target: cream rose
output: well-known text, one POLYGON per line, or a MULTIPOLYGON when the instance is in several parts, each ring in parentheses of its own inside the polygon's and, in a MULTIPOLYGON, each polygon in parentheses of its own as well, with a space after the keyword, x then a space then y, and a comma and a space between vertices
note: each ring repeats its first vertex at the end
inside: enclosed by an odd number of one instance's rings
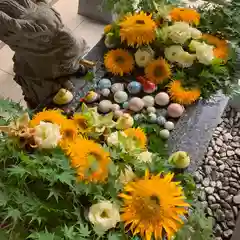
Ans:
POLYGON ((184 51, 185 52, 180 53, 177 59, 176 60, 177 64, 182 67, 185 68, 191 67, 193 65, 195 58, 196 60, 196 55, 190 54, 188 52, 184 51))
POLYGON ((100 202, 91 206, 89 210, 88 216, 89 220, 94 226, 97 230, 105 232, 106 231, 112 228, 115 228, 117 223, 121 220, 120 219, 119 208, 114 204, 113 204, 109 201, 103 201, 101 202, 100 202))
POLYGON ((214 59, 214 54, 213 49, 214 47, 205 43, 201 44, 203 45, 197 47, 196 51, 196 55, 199 62, 205 65, 209 65, 211 64, 213 59, 214 59))
POLYGON ((136 176, 131 167, 130 166, 126 166, 125 170, 121 172, 121 173, 119 177, 120 184, 121 183, 125 185, 133 180, 136 176))
POLYGON ((151 152, 147 151, 146 151, 144 152, 143 152, 139 154, 137 160, 138 158, 138 161, 147 163, 151 163, 152 162, 152 158, 153 154, 151 152))
POLYGON ((39 125, 35 127, 35 137, 34 135, 35 140, 39 147, 45 149, 49 149, 57 147, 59 140, 60 142, 61 136, 60 131, 60 127, 59 125, 47 122, 40 122, 40 124, 39 125))
POLYGON ((178 45, 172 45, 172 46, 165 48, 165 49, 164 53, 167 60, 171 62, 176 62, 176 61, 179 57, 179 55, 183 52, 185 51, 183 50, 182 46, 178 45))
POLYGON ((136 51, 135 55, 135 59, 136 63, 139 67, 144 67, 148 65, 152 60, 154 56, 154 53, 152 49, 150 48, 140 48, 136 51))

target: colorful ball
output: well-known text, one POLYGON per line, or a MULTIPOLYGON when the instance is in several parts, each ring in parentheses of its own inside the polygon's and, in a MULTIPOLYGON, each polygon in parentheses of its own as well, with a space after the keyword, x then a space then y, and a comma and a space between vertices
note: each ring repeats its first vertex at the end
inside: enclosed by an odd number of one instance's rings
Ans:
POLYGON ((108 100, 103 100, 99 103, 98 107, 99 111, 103 113, 107 113, 107 112, 111 111, 112 106, 112 102, 108 100))
POLYGON ((112 83, 111 82, 109 79, 105 78, 101 79, 98 83, 98 88, 100 89, 111 88, 112 83))
POLYGON ((173 103, 169 105, 167 111, 169 116, 173 118, 178 118, 183 114, 184 110, 185 110, 183 106, 177 103, 173 103))
POLYGON ((164 128, 170 131, 174 129, 174 123, 170 121, 168 121, 164 124, 164 128))
POLYGON ((112 104, 111 110, 114 112, 118 110, 120 110, 120 106, 117 104, 112 104))
POLYGON ((142 110, 144 106, 144 104, 143 100, 137 97, 132 97, 134 98, 130 99, 129 104, 129 109, 135 112, 138 112, 142 110))
POLYGON ((112 93, 116 93, 118 91, 124 91, 124 84, 120 83, 114 83, 111 87, 111 89, 112 93))
POLYGON ((128 109, 129 105, 129 103, 128 102, 124 102, 122 106, 124 109, 128 109))
POLYGON ((149 122, 154 123, 158 122, 157 121, 157 115, 154 113, 150 113, 149 116, 149 122))
POLYGON ((166 119, 162 116, 158 116, 157 119, 157 121, 158 125, 162 126, 166 123, 166 119))
POLYGON ((156 111, 157 115, 165 117, 167 116, 167 110, 165 109, 157 109, 156 111))
POLYGON ((156 108, 154 107, 148 107, 147 110, 148 113, 156 113, 156 108))
POLYGON ((107 88, 105 88, 100 91, 102 92, 100 92, 102 96, 107 97, 109 96, 110 92, 111 91, 107 88))
POLYGON ((162 139, 167 140, 170 136, 170 132, 166 129, 164 129, 160 131, 159 134, 162 139))
POLYGON ((128 92, 132 94, 137 94, 141 91, 142 87, 141 83, 140 83, 136 81, 133 81, 129 83, 127 87, 128 92))
POLYGON ((96 101, 99 97, 99 95, 95 92, 93 91, 89 91, 85 97, 84 96, 84 101, 88 103, 91 103, 96 101))
POLYGON ((147 107, 153 107, 154 105, 154 98, 152 96, 148 95, 146 97, 145 95, 142 99, 144 103, 144 106, 147 107))
POLYGON ((116 118, 120 118, 123 114, 124 113, 120 110, 116 110, 115 112, 114 110, 114 117, 116 118))
POLYGON ((165 106, 169 104, 170 98, 168 94, 164 92, 162 92, 158 93, 155 97, 155 101, 157 105, 161 106, 165 106))
POLYGON ((117 91, 114 95, 114 101, 118 103, 122 103, 127 101, 128 97, 128 94, 126 92, 122 91, 117 91))

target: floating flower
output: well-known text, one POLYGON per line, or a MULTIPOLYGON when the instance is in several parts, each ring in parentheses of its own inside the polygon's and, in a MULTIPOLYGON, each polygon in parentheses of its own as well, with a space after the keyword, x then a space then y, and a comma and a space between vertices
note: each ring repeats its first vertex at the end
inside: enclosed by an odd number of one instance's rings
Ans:
POLYGON ((95 204, 90 207, 88 215, 89 220, 94 226, 96 230, 104 232, 112 228, 115 228, 117 223, 120 222, 120 218, 119 209, 116 205, 111 203, 110 201, 102 201, 99 203, 95 204))
POLYGON ((156 84, 162 83, 164 80, 168 79, 171 75, 171 70, 169 64, 163 59, 156 59, 158 60, 154 60, 147 65, 145 69, 145 74, 147 79, 148 79, 152 82, 156 84))
POLYGON ((30 122, 30 126, 34 127, 40 124, 40 122, 48 122, 60 125, 60 126, 65 122, 66 118, 66 117, 62 115, 62 111, 60 110, 45 110, 43 111, 38 113, 34 115, 31 121, 30 122))
POLYGON ((146 147, 147 142, 147 138, 144 132, 141 128, 128 128, 130 129, 126 129, 124 132, 127 136, 127 137, 131 138, 135 141, 136 141, 137 144, 140 148, 145 149, 146 147))
POLYGON ((133 181, 134 178, 136 178, 136 176, 131 167, 130 166, 126 166, 123 172, 122 170, 121 173, 119 177, 120 184, 121 182, 124 186, 125 185, 130 182, 133 181))
POLYGON ((80 133, 85 133, 89 131, 89 129, 88 122, 86 118, 83 114, 79 113, 75 113, 73 116, 73 120, 77 126, 80 133))
POLYGON ((40 148, 45 149, 49 149, 57 147, 57 146, 59 142, 62 137, 60 133, 60 127, 59 125, 48 122, 40 122, 40 124, 34 128, 35 130, 34 138, 36 143, 40 148))
POLYGON ((134 66, 134 60, 132 56, 128 51, 121 49, 115 49, 117 50, 112 50, 108 52, 105 56, 105 57, 104 61, 106 69, 115 75, 119 75, 122 76, 125 74, 129 73, 133 70, 134 66))
POLYGON ((154 54, 153 50, 149 47, 149 48, 144 47, 146 48, 139 48, 135 54, 135 60, 136 64, 140 67, 144 67, 146 66, 153 60, 154 54))
POLYGON ((197 88, 184 88, 182 85, 181 81, 177 80, 173 80, 175 81, 170 82, 168 86, 168 92, 170 95, 171 99, 175 102, 180 103, 178 104, 188 105, 193 103, 197 100, 198 100, 201 94, 200 90, 197 88))
POLYGON ((188 8, 173 8, 171 12, 170 11, 171 20, 174 21, 181 21, 186 22, 190 24, 193 24, 198 25, 200 21, 200 15, 196 10, 188 8))
POLYGON ((156 239, 162 239, 163 235, 163 231, 165 231, 168 239, 171 239, 180 228, 183 223, 181 217, 188 212, 186 208, 190 205, 183 200, 185 200, 184 193, 178 182, 173 182, 172 180, 175 174, 167 174, 164 176, 159 175, 150 177, 148 172, 146 172, 145 178, 137 180, 129 183, 124 187, 125 193, 120 194, 120 196, 124 201, 122 209, 121 219, 125 222, 125 226, 130 228, 134 236, 135 235, 139 234, 142 239, 150 240, 153 236, 156 239))
POLYGON ((225 60, 227 60, 228 56, 228 44, 226 40, 223 40, 216 37, 212 35, 208 34, 203 34, 202 38, 207 44, 214 45, 214 47, 213 52, 215 57, 218 58, 225 60))
POLYGON ((79 138, 70 146, 69 150, 71 162, 71 165, 76 169, 78 176, 79 180, 84 180, 96 182, 104 182, 108 175, 108 166, 111 160, 110 159, 110 154, 102 148, 102 146, 91 140, 88 140, 83 138, 79 138))
POLYGON ((155 39, 156 35, 155 31, 156 27, 156 24, 151 15, 147 15, 146 13, 142 12, 138 13, 133 14, 135 15, 127 15, 123 21, 119 23, 120 27, 120 34, 121 40, 122 42, 126 41, 129 46, 135 46, 133 45, 141 46, 145 44, 149 44, 153 42, 155 39))
POLYGON ((152 153, 148 151, 143 151, 145 152, 140 153, 137 158, 139 162, 151 163, 152 162, 152 158, 153 154, 152 153))
POLYGON ((105 35, 109 33, 112 29, 112 26, 113 25, 109 24, 105 26, 104 29, 104 33, 105 35))

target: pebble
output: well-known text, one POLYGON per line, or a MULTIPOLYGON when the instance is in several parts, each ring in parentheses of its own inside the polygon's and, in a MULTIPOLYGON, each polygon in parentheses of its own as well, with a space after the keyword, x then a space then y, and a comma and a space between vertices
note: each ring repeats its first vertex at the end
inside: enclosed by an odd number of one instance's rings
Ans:
POLYGON ((209 195, 208 198, 208 202, 213 203, 217 202, 216 201, 215 197, 211 195, 209 195))
POLYGON ((236 156, 240 156, 240 148, 237 148, 235 151, 235 153, 238 155, 236 156))
POLYGON ((234 220, 234 213, 231 211, 226 211, 225 214, 226 220, 230 221, 233 220, 234 220))
POLYGON ((229 238, 233 233, 234 232, 230 229, 227 230, 223 232, 224 237, 229 238))
POLYGON ((214 188, 212 187, 206 187, 205 190, 208 194, 213 194, 214 192, 214 188))
POLYGON ((214 203, 215 204, 211 204, 210 207, 213 211, 214 211, 220 208, 220 204, 214 203))
POLYGON ((200 196, 198 196, 201 201, 205 201, 206 199, 206 192, 205 191, 201 191, 199 195, 200 196))
POLYGON ((202 186, 208 187, 210 183, 210 179, 209 178, 205 178, 202 183, 204 185, 202 186))
POLYGON ((220 190, 219 192, 219 196, 224 199, 228 196, 228 192, 224 190, 220 190))
POLYGON ((219 166, 219 170, 222 171, 225 169, 225 165, 223 164, 219 166))
POLYGON ((212 166, 216 166, 217 165, 215 161, 209 161, 209 164, 212 166))
POLYGON ((235 153, 235 152, 231 150, 232 151, 227 151, 227 156, 230 157, 234 155, 235 153))
POLYGON ((233 208, 233 213, 234 211, 235 219, 238 215, 238 208, 235 206, 231 207, 233 208))
POLYGON ((236 204, 240 204, 240 194, 237 195, 233 197, 233 202, 236 204))
POLYGON ((225 215, 221 209, 217 209, 215 213, 216 220, 219 222, 226 220, 225 219, 225 215))
POLYGON ((227 133, 223 135, 224 142, 225 140, 226 142, 230 140, 232 140, 232 135, 229 133, 227 133))
POLYGON ((221 147, 223 144, 223 142, 219 137, 216 142, 217 145, 221 147))

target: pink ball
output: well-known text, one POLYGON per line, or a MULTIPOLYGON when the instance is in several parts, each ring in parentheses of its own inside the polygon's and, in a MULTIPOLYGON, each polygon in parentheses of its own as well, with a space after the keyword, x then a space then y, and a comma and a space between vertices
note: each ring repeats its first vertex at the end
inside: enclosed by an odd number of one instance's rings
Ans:
POLYGON ((177 103, 173 103, 169 105, 167 111, 168 111, 168 115, 173 118, 178 118, 183 114, 184 110, 185 110, 183 106, 177 103))
POLYGON ((168 105, 168 104, 170 100, 169 96, 168 94, 164 92, 162 92, 158 93, 155 97, 155 103, 160 106, 164 106, 168 105))

